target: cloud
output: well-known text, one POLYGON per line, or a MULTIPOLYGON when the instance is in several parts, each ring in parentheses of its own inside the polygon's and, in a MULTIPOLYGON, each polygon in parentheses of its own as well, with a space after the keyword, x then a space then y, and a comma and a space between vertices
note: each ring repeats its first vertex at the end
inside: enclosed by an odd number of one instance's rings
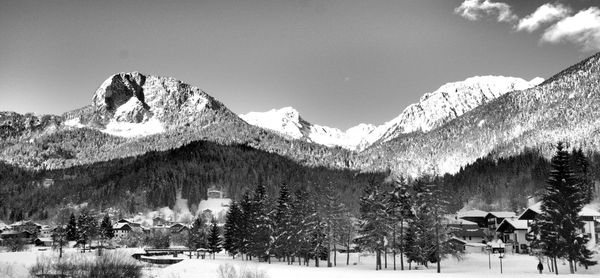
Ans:
POLYGON ((583 51, 587 51, 600 50, 600 8, 596 7, 591 7, 587 9, 579 11, 577 14, 564 18, 552 26, 545 30, 540 42, 557 43, 569 42, 581 46, 583 51))
POLYGON ((571 13, 571 9, 568 7, 558 3, 557 4, 547 3, 537 8, 535 12, 521 19, 516 27, 515 27, 517 31, 523 31, 532 32, 538 29, 542 25, 548 23, 554 22, 562 19, 566 17, 571 13))
POLYGON ((455 13, 467 19, 472 21, 479 20, 483 18, 492 16, 499 22, 512 22, 518 20, 518 17, 512 13, 510 5, 502 2, 492 2, 488 0, 465 0, 461 5, 454 10, 455 13))

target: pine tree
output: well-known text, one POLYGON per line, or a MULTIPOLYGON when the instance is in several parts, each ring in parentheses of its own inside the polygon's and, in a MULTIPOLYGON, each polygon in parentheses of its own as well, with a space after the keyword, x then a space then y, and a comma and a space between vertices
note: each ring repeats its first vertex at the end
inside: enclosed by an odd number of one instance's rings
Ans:
POLYGON ((250 222, 250 224, 254 226, 252 230, 250 246, 250 251, 252 254, 260 259, 266 259, 270 261, 270 254, 272 243, 272 227, 268 196, 264 185, 259 184, 256 189, 252 203, 253 210, 253 214, 250 219, 255 222, 250 222))
POLYGON ((593 191, 594 187, 593 183, 589 169, 590 162, 585 156, 581 148, 577 150, 573 150, 571 157, 574 173, 579 181, 580 191, 583 193, 584 203, 590 203, 594 198, 594 193, 593 191))
POLYGON ((385 191, 381 189, 379 184, 372 183, 367 185, 360 200, 360 211, 361 215, 360 220, 360 236, 358 240, 360 245, 366 249, 376 253, 376 270, 380 270, 382 265, 381 258, 381 253, 385 247, 385 239, 388 235, 389 228, 388 223, 388 215, 386 205, 386 201, 387 197, 385 191))
POLYGON ((247 190, 244 194, 240 203, 240 207, 242 212, 241 222, 240 220, 239 224, 241 236, 240 241, 240 249, 239 249, 242 254, 245 254, 247 259, 251 259, 250 245, 252 241, 252 236, 256 226, 250 223, 255 223, 255 219, 253 217, 257 216, 254 212, 254 206, 250 194, 247 190))
POLYGON ((77 234, 78 236, 77 228, 77 224, 75 216, 73 213, 71 213, 69 221, 66 228, 67 238, 68 241, 75 241, 78 239, 77 234))
POLYGON ((100 227, 100 236, 105 239, 112 239, 114 236, 114 232, 112 226, 112 224, 110 218, 108 214, 106 214, 103 218, 100 227))
POLYGON ((339 203, 340 197, 338 190, 337 192, 330 181, 329 183, 321 187, 318 187, 317 194, 314 199, 317 201, 317 212, 320 219, 322 219, 326 236, 327 248, 327 255, 328 267, 332 267, 331 258, 332 246, 335 245, 338 234, 336 229, 340 224, 341 220, 344 215, 345 206, 340 201, 339 203))
POLYGON ((222 250, 221 245, 221 240, 219 228, 218 228, 216 219, 213 216, 211 223, 210 230, 208 238, 208 248, 213 255, 213 259, 215 259, 215 254, 221 251, 222 250))
POLYGON ((188 247, 196 249, 201 248, 207 248, 207 239, 206 226, 204 220, 202 216, 195 217, 195 219, 190 228, 188 236, 188 247))
POLYGON ((242 212, 237 202, 232 202, 226 217, 226 221, 224 227, 224 237, 223 248, 233 256, 240 252, 242 248, 243 236, 243 232, 241 228, 242 220, 242 212))
POLYGON ((581 261, 588 265, 594 264, 585 245, 589 239, 584 237, 580 231, 583 231, 584 223, 579 214, 585 204, 586 198, 584 192, 581 192, 581 187, 578 179, 573 172, 569 163, 569 153, 564 149, 563 142, 557 143, 557 150, 551 161, 551 171, 547 183, 546 190, 542 198, 541 213, 534 223, 533 230, 537 235, 532 244, 540 248, 544 254, 552 259, 554 264, 556 273, 558 273, 556 259, 559 258, 564 258, 568 260, 570 264, 570 271, 574 274, 574 268, 573 263, 581 261))
POLYGON ((277 206, 274 213, 273 224, 273 250, 275 255, 280 258, 288 258, 288 264, 289 262, 289 257, 292 253, 290 247, 290 239, 292 235, 290 226, 291 218, 291 197, 286 185, 284 183, 280 189, 279 197, 277 202, 277 206))
POLYGON ((299 189, 294 192, 294 196, 292 204, 292 209, 290 225, 290 229, 292 236, 290 239, 290 249, 294 251, 293 255, 298 256, 298 262, 300 265, 301 258, 304 258, 304 264, 308 266, 308 260, 313 249, 311 243, 312 240, 311 235, 312 229, 314 226, 315 214, 310 202, 308 193, 301 189, 299 189))
POLYGON ((98 224, 95 219, 91 216, 87 210, 82 210, 78 218, 77 223, 77 236, 78 240, 83 246, 85 252, 85 247, 88 242, 91 246, 91 241, 96 237, 98 230, 98 224))
POLYGON ((386 204, 392 227, 392 243, 394 262, 394 270, 396 270, 396 262, 395 260, 397 247, 400 250, 401 270, 404 270, 404 236, 405 222, 413 216, 411 205, 412 205, 412 201, 408 185, 403 177, 398 180, 394 181, 394 188, 389 197, 386 204), (396 241, 397 237, 401 240, 396 241), (400 230, 397 231, 398 225, 400 230))

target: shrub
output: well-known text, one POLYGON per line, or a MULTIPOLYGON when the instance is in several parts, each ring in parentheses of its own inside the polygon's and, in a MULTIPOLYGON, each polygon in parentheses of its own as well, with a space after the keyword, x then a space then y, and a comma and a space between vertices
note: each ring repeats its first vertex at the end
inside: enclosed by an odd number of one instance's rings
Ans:
POLYGON ((25 248, 26 240, 22 238, 8 238, 10 239, 5 239, 5 244, 8 250, 8 251, 13 252, 23 251, 25 248))
POLYGON ((237 274, 235 269, 232 265, 228 264, 223 264, 225 265, 219 265, 218 270, 217 268, 218 277, 221 278, 237 278, 237 274))
POLYGON ((149 246, 151 246, 155 248, 168 248, 170 245, 170 232, 167 230, 155 230, 146 236, 145 244, 149 246))
POLYGON ((120 252, 111 252, 99 257, 88 254, 68 254, 61 259, 55 256, 51 257, 38 257, 36 264, 30 267, 29 271, 32 276, 43 274, 55 274, 64 275, 68 277, 79 278, 89 277, 94 278, 107 278, 111 277, 120 278, 138 278, 142 276, 142 265, 127 255, 120 252))
POLYGON ((235 267, 229 264, 225 264, 218 267, 217 272, 219 278, 269 278, 265 271, 260 269, 255 265, 250 266, 246 264, 241 265, 239 268, 239 274, 236 270, 235 267))
POLYGON ((117 244, 128 247, 140 247, 143 245, 144 241, 144 234, 140 232, 130 232, 127 236, 120 238, 116 239, 117 244))

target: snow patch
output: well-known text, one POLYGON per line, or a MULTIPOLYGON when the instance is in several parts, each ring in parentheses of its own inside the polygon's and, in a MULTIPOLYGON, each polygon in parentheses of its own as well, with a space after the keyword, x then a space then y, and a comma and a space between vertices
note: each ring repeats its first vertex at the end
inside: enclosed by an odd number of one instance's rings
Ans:
POLYGON ((148 120, 148 121, 140 123, 118 122, 113 119, 106 125, 105 129, 101 130, 102 132, 116 136, 129 138, 146 136, 161 133, 165 131, 163 124, 157 119, 153 117, 148 120))

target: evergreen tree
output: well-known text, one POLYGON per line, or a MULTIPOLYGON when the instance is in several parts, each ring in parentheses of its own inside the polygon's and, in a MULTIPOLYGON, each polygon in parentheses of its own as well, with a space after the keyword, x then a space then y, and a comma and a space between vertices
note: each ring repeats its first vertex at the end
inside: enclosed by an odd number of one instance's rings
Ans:
POLYGON ((382 265, 381 258, 381 254, 385 247, 385 239, 388 235, 389 228, 388 223, 388 215, 386 205, 386 195, 385 191, 381 189, 379 184, 375 183, 369 183, 366 187, 360 201, 360 236, 358 240, 360 245, 365 249, 376 253, 376 270, 380 270, 382 265))
POLYGON ((551 161, 551 171, 547 183, 546 190, 542 197, 541 213, 534 223, 533 230, 537 235, 532 245, 541 248, 543 254, 551 258, 554 264, 556 273, 558 273, 556 259, 563 258, 569 260, 571 273, 574 273, 574 262, 581 262, 588 266, 596 263, 591 260, 590 252, 585 245, 588 240, 582 233, 584 224, 579 214, 585 204, 586 198, 578 179, 573 172, 569 163, 569 153, 564 149, 563 142, 558 142, 556 152, 551 161))
POLYGON ((188 236, 188 247, 196 249, 201 248, 207 248, 207 238, 206 227, 203 216, 199 216, 195 218, 195 219, 190 228, 188 236))
POLYGON ((254 232, 255 228, 255 218, 256 214, 254 211, 254 205, 250 194, 247 190, 244 194, 240 203, 240 206, 242 213, 241 221, 239 223, 240 231, 241 235, 240 240, 240 247, 239 249, 241 253, 246 255, 247 259, 251 259, 250 245, 252 241, 252 236, 254 232))
POLYGON ((224 227, 224 237, 223 248, 233 256, 240 252, 242 248, 243 235, 243 231, 241 227, 242 221, 242 212, 237 202, 232 202, 232 203, 226 216, 226 221, 224 227))
POLYGON ((308 193, 301 189, 299 189, 294 192, 294 196, 292 204, 292 208, 290 225, 290 229, 292 236, 290 239, 290 249, 294 251, 293 254, 298 257, 299 265, 302 257, 304 260, 304 264, 307 265, 312 251, 311 236, 312 228, 314 227, 315 215, 314 210, 311 206, 308 193))
POLYGON ((394 181, 394 188, 387 201, 387 208, 391 223, 392 231, 392 243, 394 262, 394 271, 396 268, 396 260, 395 262, 397 248, 400 250, 401 270, 404 270, 404 236, 405 222, 413 216, 411 205, 412 205, 412 200, 409 191, 409 187, 404 178, 402 177, 398 180, 394 181), (396 240, 398 237, 400 240, 396 240))
POLYGON ((108 214, 106 214, 103 218, 100 227, 100 236, 104 239, 112 239, 114 236, 114 232, 112 226, 112 224, 110 218, 108 214))
POLYGON ((213 216, 211 223, 210 230, 208 238, 208 248, 213 255, 213 259, 215 259, 215 254, 221 251, 222 250, 221 245, 221 240, 219 228, 218 228, 216 219, 213 216))
POLYGON ((98 231, 98 224, 94 217, 89 214, 90 211, 83 209, 80 214, 77 221, 77 234, 78 242, 83 245, 85 251, 85 247, 89 242, 90 246, 92 241, 96 236, 98 231))
POLYGON ((328 182, 324 186, 318 187, 317 194, 314 199, 317 201, 317 212, 324 225, 323 231, 326 235, 328 268, 332 266, 331 259, 332 246, 335 245, 338 234, 336 228, 339 226, 345 211, 345 205, 339 201, 340 197, 339 192, 335 190, 332 183, 328 182))
POLYGON ((251 232, 250 252, 252 254, 260 259, 266 259, 270 261, 270 254, 272 243, 272 225, 270 215, 269 201, 265 186, 261 184, 259 184, 256 189, 252 203, 253 213, 250 219, 255 222, 250 222, 250 224, 254 226, 251 232))
POLYGON ((66 236, 68 241, 75 241, 78 239, 77 236, 78 235, 77 228, 77 224, 75 216, 73 213, 71 213, 69 221, 67 225, 66 230, 67 236, 66 236))
POLYGON ((430 207, 431 193, 430 189, 425 179, 418 179, 412 186, 413 197, 412 217, 408 220, 409 226, 406 232, 404 240, 405 248, 405 254, 409 262, 415 262, 427 266, 436 253, 436 241, 434 228, 436 224, 430 207))
POLYGON ((277 201, 277 206, 274 213, 273 224, 273 250, 275 255, 280 258, 289 258, 292 252, 290 244, 290 239, 292 235, 290 226, 291 222, 291 196, 285 184, 283 184, 280 189, 279 197, 277 201))
POLYGON ((581 148, 577 150, 573 150, 571 157, 574 173, 579 181, 580 191, 583 193, 584 203, 590 203, 594 198, 594 191, 593 193, 594 186, 589 168, 590 163, 584 154, 581 148))

